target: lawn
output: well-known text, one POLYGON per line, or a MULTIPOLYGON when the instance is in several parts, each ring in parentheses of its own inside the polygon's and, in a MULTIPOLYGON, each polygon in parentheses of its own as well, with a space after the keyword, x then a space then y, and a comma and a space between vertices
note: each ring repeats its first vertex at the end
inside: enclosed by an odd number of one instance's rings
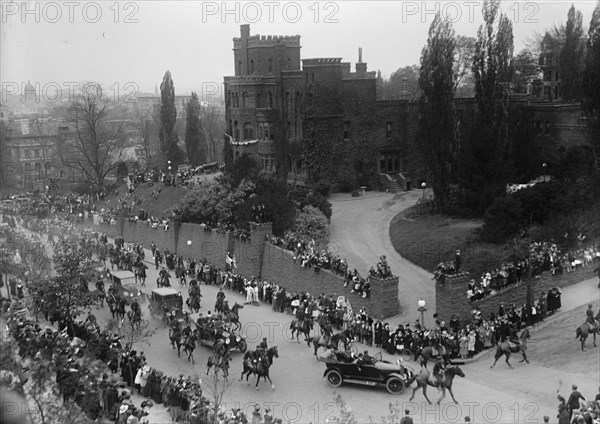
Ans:
MULTIPOLYGON (((182 198, 188 193, 189 189, 184 186, 172 187, 161 184, 155 184, 151 187, 144 183, 137 186, 133 194, 141 200, 141 204, 137 205, 134 210, 137 212, 138 209, 143 208, 147 210, 149 215, 158 217, 165 216, 167 210, 177 205, 182 198), (152 198, 152 192, 157 189, 161 190, 156 200, 152 198)), ((118 207, 119 200, 123 198, 127 191, 126 185, 122 185, 117 189, 118 197, 112 194, 108 195, 105 199, 97 204, 98 209, 105 208, 113 208, 118 207)))
POLYGON ((433 272, 439 263, 454 260, 456 250, 460 248, 462 259, 462 269, 470 272, 475 276, 500 266, 510 254, 508 247, 484 243, 478 240, 477 230, 483 225, 482 221, 453 218, 440 215, 424 215, 413 218, 412 207, 396 215, 392 221, 390 227, 390 238, 395 249, 402 257, 427 270, 433 272))

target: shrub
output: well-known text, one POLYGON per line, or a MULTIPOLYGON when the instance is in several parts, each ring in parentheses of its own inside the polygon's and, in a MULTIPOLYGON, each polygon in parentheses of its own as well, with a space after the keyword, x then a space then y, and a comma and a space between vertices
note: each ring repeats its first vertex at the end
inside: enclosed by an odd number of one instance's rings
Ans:
POLYGON ((296 234, 303 238, 317 240, 315 241, 322 240, 329 238, 329 221, 320 210, 312 206, 308 205, 296 215, 294 230, 296 234))
POLYGON ((324 197, 327 198, 329 195, 331 190, 331 186, 329 182, 325 180, 322 179, 317 182, 314 187, 315 191, 319 193, 324 197))
POLYGON ((332 213, 332 205, 320 192, 313 190, 309 190, 305 188, 297 188, 289 192, 290 199, 295 202, 298 209, 303 210, 305 206, 310 205, 318 208, 330 221, 332 213))
POLYGON ((353 190, 351 194, 352 197, 359 197, 359 192, 357 190, 353 190))
POLYGON ((519 201, 511 196, 504 196, 495 199, 491 206, 485 211, 484 224, 481 235, 483 240, 495 243, 504 241, 513 235, 517 233, 521 226, 523 218, 523 210, 519 201))

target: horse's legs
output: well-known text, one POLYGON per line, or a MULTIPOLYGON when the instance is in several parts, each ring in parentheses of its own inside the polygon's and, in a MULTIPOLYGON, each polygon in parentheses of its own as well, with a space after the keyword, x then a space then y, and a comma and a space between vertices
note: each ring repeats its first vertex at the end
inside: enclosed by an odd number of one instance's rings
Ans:
POLYGON ((440 404, 441 400, 445 397, 446 391, 445 386, 444 388, 443 382, 438 388, 438 392, 440 388, 442 392, 442 393, 440 397, 437 402, 437 404, 440 404))
POLYGON ((426 399, 427 400, 429 404, 433 404, 432 403, 429 398, 428 398, 426 394, 427 388, 428 386, 426 382, 423 387, 423 394, 426 399))
POLYGON ((261 377, 258 373, 257 375, 257 379, 255 388, 256 388, 257 391, 258 389, 258 384, 260 380, 261 377))
POLYGON ((457 403, 458 405, 458 403, 455 398, 453 394, 452 388, 450 387, 448 387, 448 391, 450 392, 452 398, 456 405, 457 403))
POLYGON ((265 375, 266 379, 268 379, 269 383, 271 384, 272 390, 275 390, 275 386, 273 384, 271 379, 270 378, 269 374, 267 373, 266 377, 265 375))
POLYGON ((506 354, 506 358, 505 362, 506 362, 512 370, 513 367, 512 366, 509 362, 510 354, 506 354))
POLYGON ((594 347, 597 347, 596 342, 596 332, 593 332, 593 343, 594 347))
POLYGON ((529 362, 527 358, 526 352, 522 352, 523 358, 524 361, 529 364, 529 362))

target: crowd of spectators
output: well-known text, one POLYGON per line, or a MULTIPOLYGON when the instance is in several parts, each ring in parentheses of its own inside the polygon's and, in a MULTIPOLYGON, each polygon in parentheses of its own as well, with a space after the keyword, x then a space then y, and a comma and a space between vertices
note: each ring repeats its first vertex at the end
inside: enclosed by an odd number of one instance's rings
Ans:
POLYGON ((266 235, 266 241, 271 244, 292 252, 294 262, 305 268, 311 268, 318 272, 323 269, 344 277, 344 286, 352 286, 351 292, 355 293, 364 298, 370 297, 371 283, 371 279, 376 278, 386 278, 392 276, 391 270, 384 255, 375 267, 371 267, 366 278, 362 277, 356 269, 350 270, 346 259, 340 257, 326 247, 321 250, 314 240, 308 240, 299 236, 293 232, 288 231, 283 238, 272 235, 266 235))
MULTIPOLYGON (((557 392, 557 400, 559 401, 558 410, 558 424, 597 424, 600 420, 600 388, 594 399, 584 397, 578 389, 578 385, 572 384, 571 391, 567 399, 560 394, 560 386, 557 392)), ((549 417, 544 417, 545 422, 549 422, 549 417)))

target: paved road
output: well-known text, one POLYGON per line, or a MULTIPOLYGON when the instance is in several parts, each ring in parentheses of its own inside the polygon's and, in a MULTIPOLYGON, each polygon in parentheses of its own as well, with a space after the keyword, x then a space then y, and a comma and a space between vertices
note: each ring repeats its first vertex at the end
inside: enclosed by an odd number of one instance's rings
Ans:
MULTIPOLYGON (((576 382, 589 394, 595 393, 596 383, 592 377, 557 372, 537 365, 533 357, 530 365, 517 364, 514 371, 499 365, 493 370, 489 370, 489 357, 479 362, 462 367, 467 378, 456 380, 454 394, 459 403, 455 405, 448 396, 439 406, 429 406, 419 392, 413 403, 409 402, 409 391, 399 396, 389 395, 384 389, 345 385, 336 390, 354 411, 359 423, 368 423, 371 416, 377 421, 387 412, 388 404, 394 401, 402 402, 400 411, 407 407, 412 410, 415 423, 433 422, 440 423, 463 422, 464 415, 470 415, 474 422, 498 423, 521 422, 542 422, 543 415, 555 416, 555 398, 556 382, 560 377, 567 385, 576 382)), ((322 377, 325 366, 317 362, 306 345, 290 341, 286 326, 293 319, 290 315, 275 313, 267 305, 245 307, 240 313, 243 324, 243 333, 253 348, 262 337, 267 337, 270 345, 278 345, 280 354, 270 372, 276 388, 273 392, 267 383, 261 383, 257 392, 254 388, 255 379, 250 386, 237 380, 241 371, 241 355, 235 353, 230 374, 236 379, 223 398, 228 409, 238 405, 249 412, 256 403, 271 407, 275 415, 295 423, 325 423, 328 416, 337 411, 332 390, 322 377)), ((185 374, 205 377, 208 348, 200 347, 195 351, 196 364, 192 365, 185 357, 179 358, 169 344, 166 326, 160 321, 150 317, 144 304, 145 318, 149 318, 156 332, 146 345, 137 345, 137 349, 145 352, 150 365, 164 371, 169 375, 185 374)), ((589 281, 563 291, 566 302, 575 303, 578 296, 589 296, 579 299, 582 304, 596 292, 585 286, 589 281)), ((202 286, 203 295, 202 312, 206 312, 212 308, 218 288, 213 286, 202 286)), ((151 422, 156 423, 170 422, 163 406, 156 406, 152 411, 151 422)), ((148 271, 148 291, 155 287, 157 272, 151 267, 148 271)), ((100 321, 107 321, 109 313, 106 307, 95 312, 100 321)), ((243 302, 242 296, 227 292, 228 302, 243 302)), ((379 200, 380 204, 391 201, 400 202, 390 196, 379 200)), ((435 402, 438 396, 435 390, 429 389, 430 398, 435 402)), ((391 250, 385 250, 387 257, 392 258, 391 250)), ((371 254, 376 259, 380 252, 376 251, 371 254)), ((205 395, 210 398, 210 391, 206 387, 205 395)), ((373 354, 378 350, 368 349, 373 354)), ((334 206, 339 209, 339 201, 334 206)))
POLYGON ((422 195, 420 190, 397 194, 381 193, 369 193, 364 197, 353 198, 346 194, 333 196, 330 200, 332 204, 331 245, 341 256, 346 258, 351 268, 357 268, 364 276, 371 266, 375 266, 381 255, 385 255, 394 274, 399 276, 399 299, 402 310, 399 315, 386 320, 394 324, 412 322, 419 317, 416 304, 420 298, 425 300, 429 311, 425 317, 426 323, 431 321, 435 308, 435 286, 430 273, 402 258, 395 250, 390 240, 389 231, 390 222, 401 211, 415 204, 422 195))

